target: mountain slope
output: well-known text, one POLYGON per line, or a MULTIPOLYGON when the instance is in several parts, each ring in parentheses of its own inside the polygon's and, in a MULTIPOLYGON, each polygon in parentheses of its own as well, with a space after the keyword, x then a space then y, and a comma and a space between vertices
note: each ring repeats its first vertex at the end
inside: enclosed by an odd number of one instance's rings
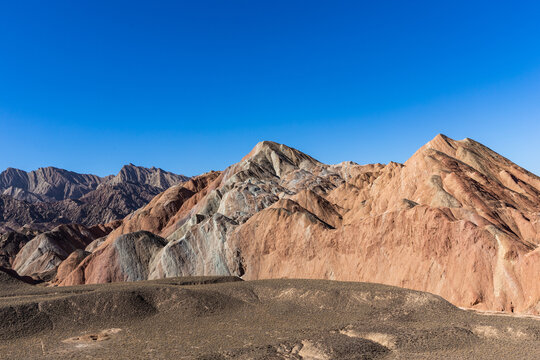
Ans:
POLYGON ((91 226, 121 219, 133 211, 145 205, 155 196, 171 186, 189 179, 182 175, 178 175, 155 168, 138 167, 131 164, 123 167, 117 175, 101 178, 94 175, 79 174, 56 168, 43 168, 27 173, 21 170, 10 168, 0 174, 0 211, 0 229, 21 231, 22 227, 42 230, 49 230, 60 224, 75 223, 91 226))
MULTIPOLYGON (((148 230, 167 239, 167 245, 155 249, 149 264, 131 265, 148 267, 148 279, 184 275, 239 275, 246 279, 294 277, 378 282, 432 292, 441 295, 457 305, 485 309, 525 312, 540 312, 540 286, 537 281, 540 267, 540 179, 484 146, 470 139, 458 141, 439 135, 420 149, 405 163, 362 165, 351 163, 326 165, 294 149, 271 142, 261 142, 238 163, 231 166, 180 206, 163 213, 170 199, 161 195, 125 220, 96 251, 82 261, 73 273, 60 280, 63 285, 102 281, 101 272, 117 259, 106 255, 119 235, 140 230, 148 230)), ((127 279, 124 273, 107 276, 116 279, 127 279)))
POLYGON ((0 173, 0 191, 17 199, 33 202, 40 201, 57 201, 67 199, 76 199, 95 189, 103 180, 96 175, 82 174, 52 167, 47 167, 28 172, 17 169, 9 168, 0 173))
POLYGON ((118 226, 118 222, 114 222, 109 224, 96 226, 89 228, 77 224, 61 225, 49 231, 39 234, 24 244, 12 262, 12 267, 20 276, 30 276, 41 279, 52 278, 59 264, 64 260, 72 253, 78 249, 82 250, 93 241, 97 239, 105 236, 118 226))
POLYGON ((106 181, 106 183, 111 185, 127 183, 142 185, 149 185, 156 188, 162 189, 166 189, 174 185, 188 180, 188 176, 174 174, 155 167, 150 168, 146 168, 130 164, 122 167, 119 173, 115 176, 106 181))

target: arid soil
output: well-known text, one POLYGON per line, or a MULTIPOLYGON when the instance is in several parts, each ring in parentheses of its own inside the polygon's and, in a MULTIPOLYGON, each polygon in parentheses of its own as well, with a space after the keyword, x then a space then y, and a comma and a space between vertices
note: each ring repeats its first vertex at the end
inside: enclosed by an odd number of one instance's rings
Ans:
POLYGON ((321 359, 540 359, 540 321, 534 318, 488 315, 462 310, 432 294, 378 284, 321 280, 292 280, 284 279, 253 281, 242 281, 234 277, 195 277, 68 287, 43 287, 27 284, 0 271, 0 355, 5 359, 321 359))

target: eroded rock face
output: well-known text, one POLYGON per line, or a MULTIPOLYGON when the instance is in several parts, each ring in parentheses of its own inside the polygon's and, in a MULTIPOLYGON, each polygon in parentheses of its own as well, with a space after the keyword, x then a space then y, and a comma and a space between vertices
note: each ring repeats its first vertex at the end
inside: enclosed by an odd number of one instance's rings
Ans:
POLYGON ((148 263, 148 278, 184 275, 239 275, 246 279, 293 277, 380 282, 439 294, 459 306, 522 312, 540 312, 540 249, 540 179, 484 146, 470 139, 456 141, 439 134, 404 163, 363 165, 347 162, 336 165, 326 165, 294 149, 271 142, 261 142, 241 161, 199 184, 192 194, 182 187, 169 189, 123 222, 92 255, 86 258, 73 273, 85 273, 84 277, 71 275, 62 280, 63 285, 84 283, 89 278, 110 281, 124 277, 95 275, 113 267, 120 268, 116 259, 109 255, 119 234, 146 229, 167 239, 167 244, 157 250, 148 263))
POLYGON ((101 225, 89 228, 77 224, 61 225, 50 231, 37 235, 25 244, 18 252, 12 264, 12 268, 21 276, 30 276, 40 279, 47 279, 52 278, 59 264, 71 254, 78 249, 83 249, 94 240, 108 234, 119 223, 112 223, 107 225, 101 225))
POLYGON ((0 174, 0 189, 6 195, 10 195, 18 199, 32 202, 39 201, 57 201, 72 198, 78 198, 91 191, 97 188, 102 179, 95 175, 77 173, 52 167, 45 167, 28 173, 22 170, 11 168, 7 169, 0 174))
POLYGON ((94 175, 80 174, 56 168, 43 168, 30 172, 10 168, 0 173, 0 232, 30 230, 48 231, 61 224, 76 223, 88 226, 106 223, 123 218, 132 212, 145 205, 157 195, 169 187, 186 181, 188 177, 171 173, 157 168, 145 168, 130 164, 123 167, 116 176, 99 177, 94 175))
POLYGON ((74 283, 98 283, 122 281, 135 281, 148 279, 150 270, 149 269, 157 253, 167 244, 166 240, 152 233, 145 231, 139 231, 119 236, 105 246, 101 246, 91 254, 87 253, 74 259, 67 259, 60 264, 57 276, 57 281, 66 283, 68 281, 74 283), (70 267, 74 269, 69 273, 63 272, 70 267), (77 263, 78 266, 73 267, 72 264, 77 263))
POLYGON ((54 282, 58 282, 58 278, 64 278, 70 274, 90 253, 90 252, 81 249, 77 249, 71 253, 65 260, 61 262, 57 269, 54 282))
POLYGON ((181 182, 187 181, 189 179, 187 176, 171 173, 155 167, 149 168, 141 167, 130 164, 123 166, 117 175, 107 180, 106 183, 113 185, 116 184, 129 183, 141 185, 147 185, 161 189, 166 189, 181 182))
MULTIPOLYGON (((106 239, 97 239, 95 243, 89 244, 86 250, 92 252, 72 273, 65 277, 58 277, 58 282, 63 285, 131 280, 140 280, 146 278, 155 271, 155 266, 150 264, 148 258, 145 264, 132 264, 136 268, 141 266, 147 270, 136 274, 144 274, 143 278, 136 276, 127 276, 128 271, 122 270, 118 256, 117 241, 121 235, 140 231, 144 231, 158 234, 172 232, 183 221, 187 219, 194 204, 206 195, 213 182, 219 178, 220 172, 212 172, 195 177, 187 182, 172 187, 157 196, 146 206, 138 210, 123 220, 119 227, 110 233, 106 239)), ((164 247, 166 243, 162 246, 152 247, 153 255, 158 256, 157 251, 164 247)), ((137 257, 129 258, 136 262, 142 261, 137 257)), ((124 264, 128 263, 127 259, 124 264)))
POLYGON ((24 234, 19 233, 15 232, 7 232, 0 235, 0 267, 11 268, 13 262, 17 254, 28 241, 30 241, 30 237, 24 234))

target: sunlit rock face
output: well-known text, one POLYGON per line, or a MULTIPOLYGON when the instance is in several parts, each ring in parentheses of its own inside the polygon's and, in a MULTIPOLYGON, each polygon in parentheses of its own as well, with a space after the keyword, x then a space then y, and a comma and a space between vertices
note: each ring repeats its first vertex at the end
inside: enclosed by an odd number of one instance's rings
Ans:
POLYGON ((70 273, 58 281, 61 285, 128 280, 115 252, 115 242, 123 234, 144 230, 160 236, 166 241, 153 247, 150 256, 132 256, 130 261, 138 262, 145 269, 132 279, 157 278, 184 275, 238 275, 246 279, 293 277, 377 282, 431 292, 440 295, 459 306, 521 312, 540 312, 540 179, 484 146, 470 139, 456 141, 439 134, 403 164, 398 163, 361 165, 351 162, 326 165, 299 151, 274 142, 261 142, 239 162, 220 172, 210 172, 171 188, 155 197, 149 204, 127 217, 117 229, 70 273))
MULTIPOLYGON (((18 252, 10 265, 20 276, 30 276, 39 279, 49 280, 55 275, 57 268, 63 260, 71 256, 75 251, 84 249, 88 245, 98 238, 103 238, 113 229, 118 225, 117 221, 104 225, 99 225, 92 227, 87 227, 77 224, 61 225, 49 231, 40 234, 27 241, 18 252)), ((65 269, 63 275, 67 275, 65 269)))

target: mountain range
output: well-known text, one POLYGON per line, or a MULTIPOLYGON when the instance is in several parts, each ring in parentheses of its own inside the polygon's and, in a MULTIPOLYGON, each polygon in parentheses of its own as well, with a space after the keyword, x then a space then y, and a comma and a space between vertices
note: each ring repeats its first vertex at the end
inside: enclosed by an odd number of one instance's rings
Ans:
MULTIPOLYGON (((241 160, 222 171, 214 171, 173 183, 163 180, 159 193, 140 196, 148 201, 141 205, 133 199, 133 207, 123 206, 149 187, 158 188, 156 180, 166 177, 137 176, 129 169, 124 178, 139 179, 114 183, 112 178, 76 177, 60 190, 37 185, 33 179, 39 175, 19 176, 13 171, 1 176, 4 192, 3 223, 17 223, 4 215, 15 213, 18 226, 24 228, 27 220, 42 216, 36 224, 61 223, 59 216, 65 208, 57 205, 72 202, 69 220, 84 228, 73 225, 45 226, 36 234, 2 236, 0 250, 9 265, 20 275, 46 280, 52 285, 71 285, 143 280, 192 275, 235 275, 244 279, 305 278, 375 282, 434 293, 459 306, 477 309, 527 313, 540 313, 540 178, 472 139, 455 140, 439 134, 402 163, 360 165, 349 161, 329 166, 295 149, 269 141, 260 142, 241 160), (111 196, 98 196, 103 189, 127 183, 138 187, 116 196, 123 201, 110 201, 111 196), (90 211, 109 198, 107 211, 90 211), (11 190, 18 184, 19 191, 11 190)), ((58 179, 67 178, 64 172, 58 179)))
POLYGON ((0 229, 18 231, 49 230, 60 224, 75 223, 91 226, 120 219, 149 202, 153 197, 171 186, 187 180, 186 176, 174 174, 157 168, 145 168, 130 164, 124 166, 117 175, 102 177, 86 174, 81 174, 53 167, 41 168, 31 172, 10 168, 0 173, 0 229))

